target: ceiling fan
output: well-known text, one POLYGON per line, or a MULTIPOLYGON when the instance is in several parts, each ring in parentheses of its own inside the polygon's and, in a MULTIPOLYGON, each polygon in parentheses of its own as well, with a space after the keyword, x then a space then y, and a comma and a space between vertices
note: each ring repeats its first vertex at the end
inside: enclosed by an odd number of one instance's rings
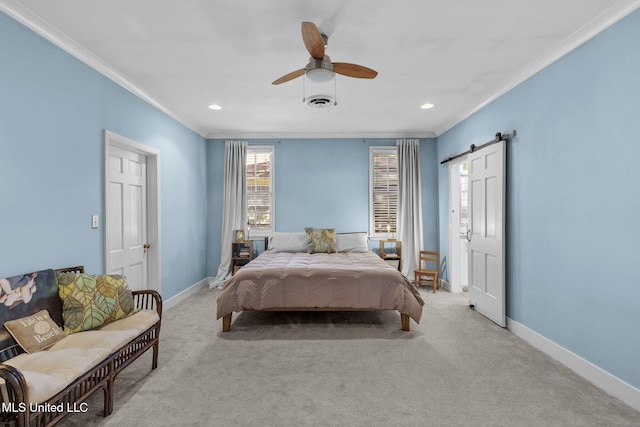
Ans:
POLYGON ((309 63, 304 68, 294 71, 283 76, 272 82, 274 86, 291 80, 304 75, 311 80, 317 82, 322 82, 329 81, 334 77, 334 73, 340 74, 348 77, 372 79, 376 77, 378 73, 372 69, 359 65, 349 63, 337 62, 332 62, 328 55, 325 55, 325 46, 328 39, 326 35, 320 33, 315 24, 310 22, 302 22, 302 37, 305 45, 310 55, 309 63))

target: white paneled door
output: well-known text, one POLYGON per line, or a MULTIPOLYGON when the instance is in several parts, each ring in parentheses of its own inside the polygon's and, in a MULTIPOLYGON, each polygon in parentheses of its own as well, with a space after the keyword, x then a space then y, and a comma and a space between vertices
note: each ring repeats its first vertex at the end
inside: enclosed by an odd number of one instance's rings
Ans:
POLYGON ((147 289, 147 259, 146 254, 149 247, 147 236, 147 214, 146 155, 117 147, 111 147, 106 162, 108 182, 106 188, 107 193, 106 216, 107 225, 106 244, 107 253, 106 260, 108 274, 121 274, 126 276, 127 283, 132 290, 147 289))
POLYGON ((469 304, 479 312, 501 326, 506 326, 505 303, 505 267, 504 263, 505 241, 505 225, 504 221, 505 205, 505 141, 499 141, 468 155, 470 212, 469 253, 469 304))

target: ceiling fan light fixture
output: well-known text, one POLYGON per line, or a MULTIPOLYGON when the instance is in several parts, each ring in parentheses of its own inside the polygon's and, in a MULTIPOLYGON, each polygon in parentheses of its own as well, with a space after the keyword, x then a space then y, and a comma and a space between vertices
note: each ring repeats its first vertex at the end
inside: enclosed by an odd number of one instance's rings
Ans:
POLYGON ((305 74, 307 78, 311 81, 315 83, 323 83, 331 81, 334 77, 334 72, 330 70, 323 68, 317 68, 313 69, 307 70, 305 74))
POLYGON ((303 100, 306 105, 315 108, 322 108, 333 107, 337 105, 336 99, 334 96, 321 94, 319 94, 306 97, 303 100))
POLYGON ((310 75, 314 77, 308 79, 306 78, 303 79, 303 102, 308 106, 316 108, 322 108, 333 107, 337 105, 336 90, 336 80, 333 76, 334 72, 330 69, 322 68, 317 68, 306 71, 307 77, 310 75), (322 80, 314 80, 314 78, 319 76, 322 80), (306 90, 308 85, 311 90, 306 90), (330 84, 331 80, 333 80, 333 84, 330 84), (308 80, 311 84, 307 85, 308 80), (332 75, 328 78, 327 78, 329 74, 332 75), (329 94, 332 90, 333 94, 329 94))

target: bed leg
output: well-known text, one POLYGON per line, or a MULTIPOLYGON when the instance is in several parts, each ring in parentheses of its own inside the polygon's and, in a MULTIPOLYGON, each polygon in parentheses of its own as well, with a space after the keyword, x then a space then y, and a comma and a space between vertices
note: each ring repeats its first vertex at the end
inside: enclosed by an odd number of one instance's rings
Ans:
POLYGON ((401 317, 402 329, 404 331, 410 331, 410 319, 409 315, 401 313, 401 317))
POLYGON ((230 330, 231 322, 232 318, 232 314, 230 312, 230 314, 223 316, 222 321, 223 322, 222 327, 222 332, 229 332, 230 330))

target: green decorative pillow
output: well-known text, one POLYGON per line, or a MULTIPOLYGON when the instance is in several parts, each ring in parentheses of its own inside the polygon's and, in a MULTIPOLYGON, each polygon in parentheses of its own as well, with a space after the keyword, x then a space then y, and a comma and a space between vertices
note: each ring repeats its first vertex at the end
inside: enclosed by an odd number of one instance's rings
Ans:
POLYGON ((336 236, 335 229, 327 229, 305 228, 308 244, 308 253, 312 254, 315 253, 337 253, 336 236))
POLYGON ((63 273, 58 275, 59 295, 62 300, 64 331, 68 334, 94 329, 103 325, 128 316, 136 311, 131 290, 127 287, 124 277, 119 275, 100 275, 96 276, 85 274, 63 273))
POLYGON ((47 310, 42 310, 30 316, 5 322, 4 326, 22 348, 28 353, 33 353, 47 348, 65 337, 60 327, 51 319, 47 310))

